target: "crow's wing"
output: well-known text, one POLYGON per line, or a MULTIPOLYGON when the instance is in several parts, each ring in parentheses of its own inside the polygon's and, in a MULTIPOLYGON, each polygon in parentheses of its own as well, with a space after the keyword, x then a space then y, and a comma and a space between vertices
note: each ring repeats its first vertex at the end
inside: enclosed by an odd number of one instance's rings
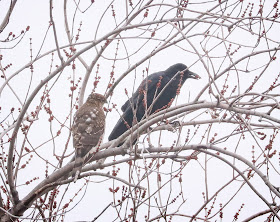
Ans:
POLYGON ((134 106, 134 110, 136 108, 136 104, 138 104, 142 101, 144 96, 141 92, 139 96, 139 91, 147 89, 146 88, 146 84, 148 84, 148 91, 152 90, 150 89, 155 89, 161 75, 162 76, 164 77, 165 73, 162 71, 159 72, 153 73, 143 80, 137 89, 133 94, 131 98, 125 102, 125 103, 121 108, 121 109, 124 113, 126 111, 128 107, 134 106))
POLYGON ((116 124, 113 129, 108 138, 109 142, 110 141, 117 138, 123 134, 125 132, 132 126, 133 118, 133 112, 131 108, 132 107, 128 107, 116 124))

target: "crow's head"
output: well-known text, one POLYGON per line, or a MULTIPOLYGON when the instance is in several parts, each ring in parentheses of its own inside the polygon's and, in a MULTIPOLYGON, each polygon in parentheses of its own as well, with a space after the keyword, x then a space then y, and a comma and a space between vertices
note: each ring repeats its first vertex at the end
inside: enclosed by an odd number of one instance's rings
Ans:
POLYGON ((172 79, 172 83, 173 81, 176 85, 181 79, 181 84, 183 84, 187 78, 199 79, 202 78, 198 75, 194 73, 189 70, 188 70, 187 66, 181 63, 179 63, 169 67, 166 71, 166 72, 170 79, 172 79))

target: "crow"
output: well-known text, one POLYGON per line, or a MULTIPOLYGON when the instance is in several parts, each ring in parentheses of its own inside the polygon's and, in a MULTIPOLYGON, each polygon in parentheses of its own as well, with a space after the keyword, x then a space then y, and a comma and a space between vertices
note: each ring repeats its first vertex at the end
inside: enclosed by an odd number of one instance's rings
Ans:
POLYGON ((173 65, 164 71, 157 72, 150 75, 145 79, 142 82, 136 91, 132 96, 122 107, 123 114, 108 137, 109 141, 113 140, 119 137, 131 127, 139 122, 142 118, 159 111, 168 108, 171 104, 177 94, 179 94, 181 87, 188 78, 200 79, 200 76, 188 70, 187 66, 181 63, 173 65))

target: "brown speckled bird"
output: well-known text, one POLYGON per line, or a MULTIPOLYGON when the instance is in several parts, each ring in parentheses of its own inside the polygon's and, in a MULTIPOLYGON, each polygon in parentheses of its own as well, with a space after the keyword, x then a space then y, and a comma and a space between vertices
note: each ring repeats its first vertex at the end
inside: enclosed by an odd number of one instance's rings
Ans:
MULTIPOLYGON (((103 106, 106 102, 106 98, 102 95, 97 93, 92 92, 89 96, 87 100, 77 111, 74 117, 74 121, 72 129, 73 133, 73 143, 75 150, 75 162, 74 167, 72 172, 72 176, 75 182, 76 181, 81 171, 81 169, 84 163, 83 159, 92 148, 97 146, 101 144, 103 138, 105 125, 105 115, 103 110, 103 106)), ((97 152, 94 149, 93 152, 97 152)))

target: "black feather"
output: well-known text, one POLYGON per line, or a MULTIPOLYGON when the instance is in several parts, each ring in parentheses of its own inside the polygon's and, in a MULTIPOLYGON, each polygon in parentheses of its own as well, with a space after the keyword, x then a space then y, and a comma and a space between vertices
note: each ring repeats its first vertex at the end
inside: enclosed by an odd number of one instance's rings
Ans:
POLYGON ((186 65, 179 63, 168 68, 167 70, 154 73, 150 75, 145 79, 142 82, 136 91, 132 96, 122 107, 123 114, 115 126, 110 135, 108 139, 110 141, 117 138, 125 132, 136 123, 140 121, 146 113, 149 115, 157 111, 167 108, 167 105, 171 103, 173 98, 175 98, 177 90, 182 86, 187 78, 192 78, 199 79, 200 77, 196 74, 188 70, 186 65), (146 95, 146 101, 144 99, 146 95), (159 86, 159 81, 161 82, 159 86), (135 113, 136 115, 132 114, 135 113))

